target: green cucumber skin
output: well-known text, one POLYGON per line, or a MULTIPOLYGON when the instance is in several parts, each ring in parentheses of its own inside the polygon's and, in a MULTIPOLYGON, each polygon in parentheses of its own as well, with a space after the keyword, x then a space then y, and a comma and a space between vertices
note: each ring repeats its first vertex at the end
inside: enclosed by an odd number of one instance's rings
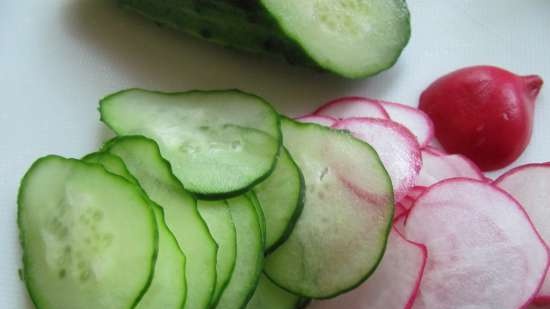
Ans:
MULTIPOLYGON (((26 287, 32 303, 38 309, 52 309, 43 305, 41 300, 36 296, 30 283, 29 272, 28 274, 29 257, 25 252, 25 230, 22 225, 22 203, 23 193, 26 187, 28 178, 33 170, 44 161, 53 160, 66 160, 83 164, 92 167, 104 169, 104 168, 95 163, 90 163, 75 159, 70 159, 55 155, 47 155, 36 160, 27 171, 22 178, 18 192, 17 199, 17 225, 19 233, 19 242, 22 249, 22 267, 20 270, 20 275, 26 287)), ((124 309, 132 309, 137 306, 147 291, 152 282, 154 275, 154 271, 158 253, 159 237, 157 229, 157 225, 155 215, 152 208, 150 208, 150 215, 151 223, 155 230, 154 241, 154 252, 151 257, 150 270, 148 278, 143 287, 136 297, 131 305, 124 309)), ((120 181, 136 185, 124 177, 110 172, 106 172, 118 178, 120 181)), ((137 190, 145 201, 149 198, 144 194, 142 190, 137 190)))

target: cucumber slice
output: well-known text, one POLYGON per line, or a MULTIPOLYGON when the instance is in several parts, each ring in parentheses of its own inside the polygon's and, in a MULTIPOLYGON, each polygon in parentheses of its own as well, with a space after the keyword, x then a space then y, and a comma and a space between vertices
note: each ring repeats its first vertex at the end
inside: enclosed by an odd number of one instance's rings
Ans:
POLYGON ((157 255, 158 237, 154 214, 141 190, 123 178, 109 173, 99 166, 56 156, 49 156, 37 160, 23 178, 18 197, 18 222, 23 253, 23 277, 35 306, 41 309, 98 309, 130 309, 139 301, 150 284, 157 255))
POLYGON ((266 251, 272 251, 287 239, 301 213, 303 206, 304 182, 302 174, 300 170, 291 157, 287 150, 283 147, 280 152, 274 171, 266 180, 253 189, 264 213, 267 227, 266 244, 266 251))
POLYGON ((260 222, 257 212, 252 202, 245 196, 240 196, 227 200, 236 229, 237 235, 237 257, 234 272, 216 307, 220 309, 242 309, 248 302, 253 294, 260 276, 263 263, 263 256, 264 243, 262 240, 260 222))
POLYGON ((266 226, 266 220, 262 207, 259 202, 256 195, 253 191, 249 191, 246 195, 246 196, 253 205, 257 214, 260 226, 261 235, 262 241, 265 247, 267 229, 266 231, 267 224, 266 226))
MULTIPOLYGON (((179 309, 183 308, 187 292, 185 273, 185 256, 179 247, 175 238, 165 223, 164 213, 161 207, 148 200, 151 206, 155 215, 159 237, 159 244, 158 255, 154 270, 152 282, 135 309, 156 309, 160 308, 167 309, 179 309)), ((85 156, 82 160, 86 162, 100 164, 108 171, 123 177, 132 183, 137 184, 137 180, 132 176, 120 158, 109 153, 103 152, 97 152, 85 156)))
POLYGON ((217 280, 215 290, 211 300, 211 307, 214 307, 230 279, 233 272, 236 260, 236 229, 227 204, 224 199, 219 201, 198 201, 198 208, 199 212, 206 223, 214 239, 218 245, 217 266, 217 280))
POLYGON ((296 309, 302 303, 302 297, 290 293, 280 288, 272 282, 264 275, 262 275, 254 294, 247 306, 246 309, 296 309))
POLYGON ((410 35, 410 19, 408 10, 404 0, 328 0, 306 1, 284 0, 260 0, 265 8, 271 13, 287 36, 295 40, 318 65, 326 69, 351 78, 363 77, 375 74, 393 65, 408 42, 410 35))
POLYGON ((108 152, 118 156, 123 160, 129 170, 149 197, 153 201, 163 208, 167 226, 174 235, 180 247, 186 255, 186 261, 187 295, 185 308, 192 309, 204 309, 209 308, 210 301, 213 294, 216 282, 216 268, 217 246, 200 214, 197 209, 195 200, 184 190, 182 186, 171 173, 169 165, 161 156, 157 145, 152 140, 139 136, 118 137, 107 143, 105 147, 108 152))
POLYGON ((258 97, 235 90, 219 91, 195 91, 180 93, 168 93, 154 92, 138 89, 129 89, 111 95, 101 100, 100 109, 102 120, 119 135, 142 135, 154 139, 158 144, 162 154, 170 163, 174 174, 182 183, 187 190, 210 199, 237 195, 244 192, 267 177, 273 169, 280 146, 281 138, 279 122, 277 114, 269 104, 258 97))
POLYGON ((393 194, 391 182, 388 175, 375 151, 369 145, 354 138, 348 133, 327 128, 314 124, 303 124, 286 118, 281 121, 285 145, 304 175, 306 189, 304 210, 288 240, 266 258, 265 272, 275 283, 293 293, 309 298, 328 298, 342 293, 359 285, 375 270, 384 252, 393 216, 393 194))

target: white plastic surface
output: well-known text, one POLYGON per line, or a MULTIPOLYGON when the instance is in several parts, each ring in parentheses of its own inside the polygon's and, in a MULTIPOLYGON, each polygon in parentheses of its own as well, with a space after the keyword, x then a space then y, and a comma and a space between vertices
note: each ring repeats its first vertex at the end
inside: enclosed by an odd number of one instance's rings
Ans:
POLYGON ((519 1, 515 0, 409 0, 413 31, 411 41, 398 62, 392 69, 368 80, 351 81, 224 49, 157 26, 133 14, 119 10, 113 0, 0 0, 0 129, 2 140, 0 144, 0 309, 31 309, 25 289, 17 274, 20 258, 16 224, 16 198, 19 181, 26 170, 36 158, 51 153, 79 157, 96 149, 102 141, 111 135, 98 120, 97 105, 99 97, 123 88, 136 86, 164 90, 237 88, 256 93, 270 100, 283 112, 293 116, 306 114, 322 103, 339 96, 362 95, 416 106, 421 91, 440 75, 467 65, 490 64, 501 66, 521 74, 540 74, 547 81, 537 102, 533 139, 525 154, 515 164, 550 161, 550 4, 548 0, 519 1))

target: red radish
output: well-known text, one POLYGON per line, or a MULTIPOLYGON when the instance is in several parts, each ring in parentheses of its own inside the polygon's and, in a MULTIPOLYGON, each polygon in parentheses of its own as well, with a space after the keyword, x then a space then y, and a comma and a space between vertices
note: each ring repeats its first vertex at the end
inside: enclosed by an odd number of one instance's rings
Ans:
POLYGON ((437 80, 421 94, 419 108, 428 114, 434 122, 436 137, 447 152, 463 154, 474 161, 484 171, 495 170, 506 166, 516 160, 526 147, 531 137, 534 107, 534 103, 543 83, 542 79, 537 75, 519 76, 500 68, 488 66, 474 66, 455 71, 437 80))
POLYGON ((328 116, 316 115, 307 115, 305 116, 297 117, 296 120, 305 123, 313 123, 329 127, 333 125, 337 120, 333 118, 328 116))
MULTIPOLYGON (((538 231, 548 245, 550 242, 550 162, 541 164, 529 164, 518 167, 511 170, 501 176, 494 182, 497 186, 511 194, 519 202, 520 202, 533 222, 538 231)), ((550 274, 547 275, 541 289, 536 297, 535 302, 541 304, 550 304, 550 274)))
POLYGON ((355 137, 367 142, 376 150, 392 181, 394 189, 395 200, 398 201, 414 186, 415 180, 422 165, 420 148, 416 139, 409 130, 399 124, 389 120, 385 120, 370 118, 350 118, 338 121, 333 127, 339 129, 350 131, 355 137))
POLYGON ((389 119, 390 117, 386 111, 378 101, 361 97, 343 97, 324 104, 312 114, 317 115, 329 116, 338 119, 365 117, 384 119, 389 119))
POLYGON ((431 154, 439 156, 447 155, 447 153, 443 150, 431 146, 427 146, 423 148, 423 150, 431 154))
POLYGON ((472 179, 456 178, 443 181, 429 188, 418 199, 408 215, 405 227, 405 237, 413 241, 426 245, 429 255, 416 308, 436 309, 519 309, 529 304, 541 285, 549 264, 548 250, 523 209, 510 195, 490 184, 472 179))
POLYGON ((396 103, 383 101, 379 101, 380 103, 390 116, 390 119, 403 125, 409 129, 416 137, 421 147, 425 146, 433 139, 434 131, 434 127, 430 118, 422 111, 407 105, 396 103))
POLYGON ((313 302, 308 308, 313 309, 340 309, 344 308, 355 309, 407 309, 411 308, 416 297, 426 262, 427 256, 427 252, 425 246, 408 241, 396 230, 392 229, 388 241, 387 249, 380 264, 374 273, 367 281, 357 288, 347 293, 332 299, 313 302))
POLYGON ((435 155, 430 152, 423 150, 422 153, 423 166, 416 181, 416 186, 430 186, 442 180, 450 178, 463 177, 481 180, 485 180, 485 177, 478 167, 465 157, 460 155, 435 155))

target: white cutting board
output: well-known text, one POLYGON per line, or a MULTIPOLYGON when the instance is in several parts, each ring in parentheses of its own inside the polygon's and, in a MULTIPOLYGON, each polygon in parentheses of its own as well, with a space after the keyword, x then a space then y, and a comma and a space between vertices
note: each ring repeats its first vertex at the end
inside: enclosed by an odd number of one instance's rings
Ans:
POLYGON ((0 0, 0 309, 31 308, 25 289, 17 274, 20 258, 16 225, 16 195, 20 178, 35 158, 52 153, 77 158, 96 149, 110 134, 98 120, 97 102, 104 95, 126 87, 140 87, 170 91, 191 89, 240 88, 267 98, 283 112, 292 115, 306 113, 324 101, 343 95, 362 95, 415 105, 421 91, 434 79, 447 72, 467 65, 490 64, 504 67, 521 74, 539 74, 548 81, 537 102, 533 139, 525 153, 514 165, 529 162, 550 161, 550 0, 409 0, 413 30, 411 41, 397 64, 391 69, 368 80, 351 81, 220 48, 160 27, 130 13, 119 10, 112 0, 0 0))

